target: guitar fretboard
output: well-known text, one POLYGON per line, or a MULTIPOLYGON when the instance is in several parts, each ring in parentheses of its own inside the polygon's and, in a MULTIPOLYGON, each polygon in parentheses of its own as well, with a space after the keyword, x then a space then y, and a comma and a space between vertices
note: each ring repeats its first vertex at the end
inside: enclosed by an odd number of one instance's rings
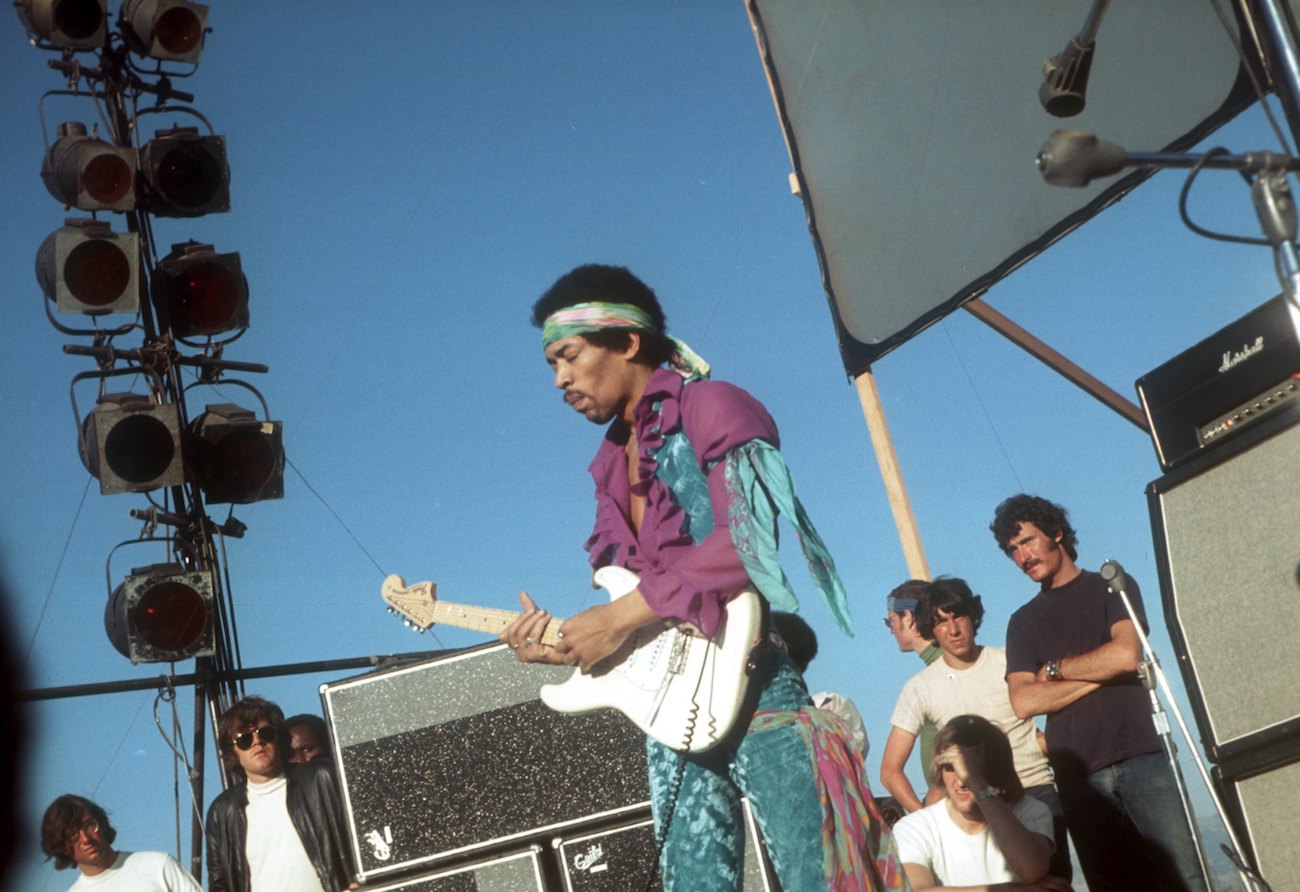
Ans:
MULTIPOLYGON (((499 635, 522 613, 515 611, 460 604, 438 600, 436 596, 436 586, 429 581, 407 585, 400 576, 390 575, 384 582, 382 594, 390 609, 399 613, 410 623, 421 629, 427 629, 438 623, 499 635)), ((552 617, 543 632, 541 643, 555 647, 559 640, 558 629, 563 620, 552 617)))
MULTIPOLYGON (((435 600, 431 606, 435 621, 460 628, 491 633, 498 636, 522 613, 518 611, 473 606, 435 600)), ((548 623, 543 633, 541 643, 553 646, 559 642, 558 630, 563 620, 553 617, 548 623)))

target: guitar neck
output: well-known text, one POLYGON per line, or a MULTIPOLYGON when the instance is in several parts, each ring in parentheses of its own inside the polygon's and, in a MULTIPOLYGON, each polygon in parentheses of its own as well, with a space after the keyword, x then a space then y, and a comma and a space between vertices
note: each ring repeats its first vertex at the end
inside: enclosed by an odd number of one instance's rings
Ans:
MULTIPOLYGON (((459 604, 438 600, 433 603, 432 610, 436 622, 461 628, 499 635, 517 618, 521 615, 518 611, 490 608, 459 604)), ((558 631, 563 620, 553 617, 548 623, 543 633, 540 643, 553 646, 559 642, 558 631)))

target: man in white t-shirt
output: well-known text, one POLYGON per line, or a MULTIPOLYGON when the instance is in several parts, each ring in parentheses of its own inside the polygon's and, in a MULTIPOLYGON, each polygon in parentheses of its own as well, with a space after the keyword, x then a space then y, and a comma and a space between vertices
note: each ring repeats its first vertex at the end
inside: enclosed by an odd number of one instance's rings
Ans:
POLYGON ((921 728, 927 721, 942 727, 959 714, 979 714, 994 724, 1009 738, 1015 771, 1025 792, 1047 806, 1053 817, 1056 851, 1050 872, 1069 880, 1072 874, 1064 815, 1046 756, 1038 741, 1037 729, 1032 718, 1018 718, 1011 704, 1006 680, 1006 656, 1004 648, 978 645, 976 635, 984 614, 982 601, 961 578, 941 577, 930 583, 921 595, 915 615, 919 633, 936 641, 942 657, 906 682, 892 717, 881 766, 882 782, 909 813, 922 806, 903 770, 921 728))
POLYGON ((351 886, 350 851, 343 836, 346 821, 330 761, 317 760, 299 764, 289 764, 290 739, 280 707, 259 697, 246 697, 226 711, 217 724, 218 749, 231 775, 242 779, 217 797, 209 808, 206 828, 210 892, 338 892, 351 886))
POLYGON ((945 799, 903 817, 893 828, 901 862, 913 890, 987 889, 994 884, 1000 889, 1030 892, 1069 892, 1069 881, 1047 873, 1055 843, 1052 838, 1052 815, 1040 801, 1025 795, 1013 764, 1010 746, 1005 734, 982 716, 961 715, 948 722, 938 733, 931 780, 945 789, 945 799))
POLYGON ((117 836, 103 808, 89 799, 71 794, 65 794, 55 799, 47 809, 42 822, 42 851, 54 860, 56 869, 76 867, 81 874, 69 891, 94 890, 98 892, 200 892, 200 885, 171 856, 161 852, 129 852, 115 850, 112 845, 117 836))

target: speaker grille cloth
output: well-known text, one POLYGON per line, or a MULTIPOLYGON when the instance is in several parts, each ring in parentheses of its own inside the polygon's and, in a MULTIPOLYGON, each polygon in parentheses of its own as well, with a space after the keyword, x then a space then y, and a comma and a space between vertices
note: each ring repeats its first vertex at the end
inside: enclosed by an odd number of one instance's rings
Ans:
POLYGON ((1300 787, 1300 761, 1239 782, 1238 789, 1260 874, 1274 890, 1300 890, 1300 851, 1295 844, 1296 809, 1296 792, 1300 787))
POLYGON ((1300 710, 1300 649, 1289 636, 1300 628, 1300 580, 1296 579, 1300 556, 1300 426, 1295 426, 1184 482, 1162 496, 1162 511, 1174 609, 1209 719, 1215 746, 1223 745, 1296 717, 1300 710))
POLYGON ((645 737, 629 720, 609 709, 569 716, 551 711, 537 699, 539 684, 567 679, 572 669, 520 666, 505 645, 495 645, 400 670, 323 686, 322 692, 338 746, 345 799, 363 878, 412 866, 639 807, 648 801, 645 737))

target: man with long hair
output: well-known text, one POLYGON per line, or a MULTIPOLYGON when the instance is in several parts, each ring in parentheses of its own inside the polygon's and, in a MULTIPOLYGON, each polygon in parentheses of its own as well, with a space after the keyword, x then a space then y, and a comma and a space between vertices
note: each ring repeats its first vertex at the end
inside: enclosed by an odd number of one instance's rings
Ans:
POLYGON ((344 813, 333 774, 332 762, 319 760, 296 764, 289 763, 290 739, 280 707, 260 697, 250 696, 229 707, 218 720, 217 745, 227 772, 238 780, 215 799, 208 810, 206 829, 210 892, 338 892, 350 886, 352 873, 344 813))
POLYGON ((168 854, 152 851, 131 852, 117 850, 113 847, 117 834, 104 809, 92 800, 73 794, 65 794, 56 798, 47 808, 42 823, 41 840, 42 850, 48 859, 53 859, 56 870, 75 868, 81 873, 68 892, 92 890, 99 892, 200 892, 200 885, 168 854))

